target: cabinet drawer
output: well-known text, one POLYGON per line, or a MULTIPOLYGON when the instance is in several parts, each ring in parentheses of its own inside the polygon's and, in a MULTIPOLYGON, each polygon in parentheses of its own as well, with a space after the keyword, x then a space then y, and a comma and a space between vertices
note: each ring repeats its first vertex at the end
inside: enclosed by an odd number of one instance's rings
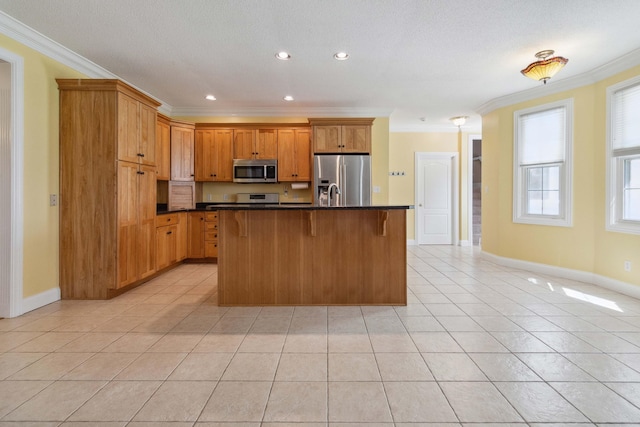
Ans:
POLYGON ((206 212, 205 215, 205 221, 208 222, 217 222, 218 218, 218 212, 216 211, 214 212, 206 212))
POLYGON ((216 231, 208 231, 210 232, 205 232, 205 235, 204 240, 207 241, 216 241, 217 243, 218 237, 218 232, 216 231))
POLYGON ((209 258, 210 257, 217 257, 218 255, 218 245, 217 241, 213 241, 211 242, 205 242, 205 257, 209 258))
POLYGON ((166 214, 160 215, 156 217, 156 227, 160 227, 170 225, 174 225, 179 223, 179 214, 177 213, 172 213, 170 214, 166 214))
POLYGON ((205 222, 205 233, 211 232, 215 232, 217 233, 218 228, 218 224, 216 223, 209 222, 205 222))

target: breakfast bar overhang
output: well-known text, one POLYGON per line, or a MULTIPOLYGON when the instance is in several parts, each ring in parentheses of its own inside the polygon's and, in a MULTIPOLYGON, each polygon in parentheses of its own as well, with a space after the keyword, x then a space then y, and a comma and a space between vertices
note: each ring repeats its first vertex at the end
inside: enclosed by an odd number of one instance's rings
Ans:
POLYGON ((410 206, 321 207, 308 205, 283 205, 264 207, 231 205, 215 207, 219 211, 218 301, 221 306, 259 305, 407 305, 406 265, 406 211, 410 206))

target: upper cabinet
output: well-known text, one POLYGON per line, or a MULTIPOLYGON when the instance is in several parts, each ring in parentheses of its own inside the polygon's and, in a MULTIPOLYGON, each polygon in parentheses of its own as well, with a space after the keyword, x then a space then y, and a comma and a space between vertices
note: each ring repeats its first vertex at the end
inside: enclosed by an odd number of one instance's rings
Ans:
POLYGON ((374 118, 350 119, 335 118, 333 119, 308 119, 313 128, 313 153, 356 153, 371 154, 371 128, 374 118))
POLYGON ((277 129, 233 129, 234 138, 233 143, 233 159, 275 159, 277 156, 277 129))
POLYGON ((170 120, 168 117, 158 114, 156 129, 156 174, 157 180, 167 181, 171 179, 171 139, 170 120))
POLYGON ((190 123, 174 121, 171 121, 171 180, 178 181, 194 181, 194 125, 190 123))
POLYGON ((278 130, 278 181, 311 181, 311 133, 309 128, 304 129, 282 129, 278 130))
POLYGON ((233 159, 233 143, 234 129, 196 129, 195 154, 195 181, 222 181, 229 182, 233 181, 232 169, 233 159))
POLYGON ((156 157, 155 153, 156 109, 150 107, 131 96, 119 92, 117 96, 118 146, 118 160, 148 165, 155 165, 156 157))

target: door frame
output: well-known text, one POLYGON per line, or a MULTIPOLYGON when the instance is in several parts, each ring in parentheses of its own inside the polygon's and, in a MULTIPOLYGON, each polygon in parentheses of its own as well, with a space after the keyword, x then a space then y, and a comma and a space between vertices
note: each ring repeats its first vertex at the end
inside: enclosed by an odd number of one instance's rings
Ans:
POLYGON ((450 159, 451 163, 452 183, 452 207, 452 238, 451 245, 457 245, 458 241, 460 224, 459 223, 459 152, 415 152, 415 170, 414 193, 415 213, 414 217, 415 223, 415 243, 420 246, 420 231, 419 198, 420 191, 419 166, 421 160, 438 159, 436 160, 446 159, 450 159))
POLYGON ((482 140, 482 134, 469 134, 467 144, 468 144, 467 149, 468 156, 467 161, 467 205, 468 235, 465 244, 461 244, 461 246, 473 246, 473 144, 473 140, 482 140))
POLYGON ((2 203, 0 215, 4 222, 8 221, 10 230, 9 239, 0 242, 0 292, 2 301, 8 301, 8 306, 0 306, 0 317, 15 317, 23 314, 23 228, 24 224, 23 207, 24 110, 24 61, 22 57, 0 47, 0 58, 11 65, 11 115, 8 147, 3 147, 2 152, 10 155, 0 158, 0 164, 4 167, 10 163, 10 171, 5 175, 10 181, 10 185, 0 187, 0 199, 10 203, 2 203))

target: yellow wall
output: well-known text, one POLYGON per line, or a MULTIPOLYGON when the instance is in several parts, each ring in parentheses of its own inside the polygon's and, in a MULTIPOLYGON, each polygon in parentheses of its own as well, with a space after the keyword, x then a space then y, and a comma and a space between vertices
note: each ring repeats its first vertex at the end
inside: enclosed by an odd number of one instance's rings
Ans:
POLYGON ((0 46, 24 58, 24 206, 23 297, 29 297, 57 287, 59 282, 59 268, 58 264, 59 248, 59 212, 58 207, 49 207, 49 194, 58 194, 59 189, 58 98, 58 89, 54 78, 83 78, 82 74, 51 59, 5 36, 0 34, 0 46))
POLYGON ((640 285, 640 236, 605 231, 605 195, 606 109, 606 87, 640 74, 639 66, 598 83, 498 109, 483 116, 483 157, 482 180, 483 184, 482 221, 482 245, 484 251, 505 257, 593 273, 625 282, 640 285), (513 195, 513 111, 573 97, 574 105, 573 153, 573 227, 559 227, 516 224, 512 222, 513 195), (625 260, 631 261, 633 266, 632 272, 625 272, 622 265, 625 260))
MULTIPOLYGON (((388 170, 392 172, 404 172, 404 175, 389 176, 389 204, 404 204, 415 205, 415 152, 459 152, 460 181, 459 208, 460 227, 459 240, 468 240, 467 195, 467 170, 468 134, 452 132, 448 133, 443 132, 417 133, 413 132, 405 133, 390 133, 388 170)), ((407 210, 407 238, 411 240, 415 239, 415 210, 407 210)))

